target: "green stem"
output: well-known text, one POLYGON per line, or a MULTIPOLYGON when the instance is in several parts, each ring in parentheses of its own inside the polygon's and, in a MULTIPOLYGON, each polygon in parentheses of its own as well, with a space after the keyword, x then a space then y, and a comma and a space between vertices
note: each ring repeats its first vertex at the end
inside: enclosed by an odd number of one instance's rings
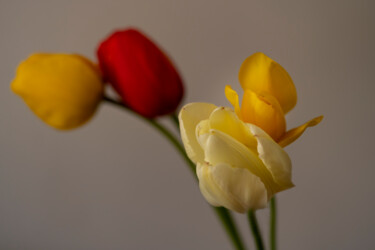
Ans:
POLYGON ((174 123, 178 130, 179 130, 179 121, 178 117, 176 113, 173 113, 170 117, 173 123, 174 123))
POLYGON ((237 228, 232 217, 231 213, 226 209, 222 207, 212 207, 217 215, 220 219, 224 227, 232 242, 237 250, 244 250, 245 248, 239 233, 238 234, 237 228))
POLYGON ((254 210, 250 210, 248 213, 248 218, 251 230, 258 250, 264 250, 264 246, 263 242, 256 217, 255 212, 254 210))
POLYGON ((276 198, 275 196, 271 198, 270 203, 270 249, 272 250, 276 250, 276 227, 277 209, 276 198))
MULTIPOLYGON (((173 135, 170 131, 156 121, 145 117, 135 112, 121 102, 112 99, 108 97, 104 96, 103 99, 105 101, 112 104, 125 109, 131 113, 142 119, 148 123, 164 135, 175 147, 182 156, 190 168, 193 173, 193 176, 197 179, 195 172, 195 164, 190 160, 186 154, 184 149, 180 143, 173 135)), ((241 250, 245 249, 231 214, 228 210, 222 207, 213 207, 215 212, 221 221, 233 244, 237 250, 241 250)), ((179 127, 179 123, 177 115, 173 114, 171 118, 178 129, 179 127)))
POLYGON ((142 119, 148 123, 160 132, 174 145, 177 150, 187 163, 190 168, 193 172, 195 177, 196 177, 195 172, 195 164, 192 162, 190 160, 187 156, 184 149, 180 143, 173 135, 170 131, 160 124, 155 120, 147 118, 135 112, 121 102, 112 99, 108 97, 103 97, 103 100, 107 102, 118 106, 125 109, 132 114, 137 116, 137 117, 142 119))

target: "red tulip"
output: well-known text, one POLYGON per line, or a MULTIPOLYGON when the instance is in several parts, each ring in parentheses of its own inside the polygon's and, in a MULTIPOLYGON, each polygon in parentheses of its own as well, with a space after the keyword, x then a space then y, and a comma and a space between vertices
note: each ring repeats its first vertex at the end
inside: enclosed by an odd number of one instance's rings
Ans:
POLYGON ((139 31, 134 29, 129 29, 115 32, 100 44, 97 53, 99 61, 99 65, 102 71, 105 80, 111 84, 121 97, 124 103, 132 109, 145 117, 152 118, 174 112, 182 99, 183 93, 183 86, 182 81, 176 69, 169 58, 148 38, 139 31))

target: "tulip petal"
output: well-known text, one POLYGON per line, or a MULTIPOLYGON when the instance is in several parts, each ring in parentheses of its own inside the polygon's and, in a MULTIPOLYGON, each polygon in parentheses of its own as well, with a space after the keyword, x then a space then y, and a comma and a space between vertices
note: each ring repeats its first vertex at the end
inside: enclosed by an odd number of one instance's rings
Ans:
POLYGON ((180 128, 181 138, 188 156, 195 163, 204 161, 204 153, 196 137, 196 127, 200 121, 208 119, 209 116, 216 107, 215 105, 207 103, 191 103, 184 106, 181 110, 179 116, 180 128))
POLYGON ((284 114, 277 100, 273 96, 266 94, 258 94, 250 90, 246 90, 243 96, 241 114, 242 112, 242 121, 249 123, 254 124, 261 128, 269 134, 275 141, 279 138, 285 133, 286 127, 286 123, 285 119, 284 114))
POLYGON ((281 147, 286 147, 300 137, 308 127, 312 127, 320 123, 323 118, 323 116, 318 116, 320 117, 313 118, 313 119, 298 127, 292 129, 288 131, 280 138, 278 142, 281 147))
POLYGON ((196 168, 196 172, 199 182, 200 191, 207 201, 207 202, 213 206, 223 206, 223 201, 221 201, 222 195, 219 193, 214 191, 217 191, 217 186, 211 184, 210 179, 211 181, 211 176, 209 172, 210 169, 207 167, 213 167, 205 163, 202 164, 198 162, 196 168))
POLYGON ((223 163, 212 166, 205 164, 198 164, 197 169, 197 175, 198 175, 201 192, 209 203, 214 206, 222 206, 240 213, 244 213, 251 209, 258 209, 266 207, 267 203, 267 190, 259 177, 256 176, 246 169, 239 168, 235 168, 223 163))
POLYGON ((293 187, 294 185, 291 180, 291 161, 288 155, 279 144, 276 143, 268 134, 258 127, 254 125, 250 124, 249 126, 258 143, 257 149, 259 157, 267 168, 271 173, 273 177, 275 182, 279 184, 283 188, 279 191, 293 187))
POLYGON ((239 98, 237 92, 232 89, 230 85, 226 85, 225 90, 225 95, 227 99, 232 105, 233 106, 236 113, 240 118, 241 116, 239 101, 239 98))
POLYGON ((135 29, 118 30, 113 33, 100 44, 97 53, 100 67, 104 77, 114 88, 121 97, 123 102, 129 107, 143 116, 149 118, 153 118, 174 112, 182 99, 184 91, 182 80, 175 66, 170 58, 153 41, 140 31, 135 29))
POLYGON ((248 126, 242 121, 238 117, 233 111, 232 109, 224 107, 219 107, 214 110, 211 114, 209 118, 209 128, 219 130, 224 133, 231 136, 235 139, 243 144, 251 150, 256 151, 257 143, 248 126))
POLYGON ((205 155, 205 162, 213 166, 223 163, 235 168, 241 168, 249 170, 253 174, 259 177, 267 188, 269 197, 275 193, 282 189, 274 180, 270 172, 258 156, 256 150, 255 152, 251 150, 241 143, 236 140, 232 137, 218 130, 210 130, 210 135, 207 141, 206 146, 204 149, 205 155))
POLYGON ((248 89, 258 93, 267 93, 275 97, 279 102, 285 114, 296 105, 297 97, 296 89, 290 76, 284 68, 276 62, 262 53, 259 52, 252 55, 245 60, 242 65, 239 72, 239 80, 244 90, 248 89))
POLYGON ((34 113, 46 123, 55 128, 64 130, 76 128, 89 120, 93 115, 102 98, 103 92, 103 84, 99 71, 95 65, 87 59, 79 55, 59 54, 50 54, 42 53, 32 55, 19 65, 16 76, 11 85, 12 90, 23 98, 26 103, 34 113))
POLYGON ((202 120, 196 127, 196 137, 199 143, 203 150, 205 148, 206 144, 207 141, 210 135, 209 130, 210 132, 210 128, 209 121, 207 118, 206 120, 202 120))

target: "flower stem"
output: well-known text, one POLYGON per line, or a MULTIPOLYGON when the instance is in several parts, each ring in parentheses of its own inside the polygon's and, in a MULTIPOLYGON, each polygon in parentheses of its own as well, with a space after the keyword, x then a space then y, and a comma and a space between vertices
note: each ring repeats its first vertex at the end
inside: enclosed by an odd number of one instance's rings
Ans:
POLYGON ((173 113, 170 117, 172 121, 175 125, 178 130, 179 130, 179 121, 178 117, 176 113, 173 113))
POLYGON ((271 198, 270 203, 270 249, 272 250, 276 250, 276 227, 277 209, 276 198, 275 196, 271 198))
POLYGON ((231 213, 226 209, 222 207, 212 207, 217 215, 220 219, 226 231, 230 238, 231 238, 232 242, 237 250, 244 250, 245 248, 239 233, 238 234, 237 228, 232 217, 231 213))
POLYGON ((261 233, 259 229, 258 224, 254 210, 250 210, 248 213, 248 218, 251 230, 258 250, 264 250, 264 246, 263 241, 261 235, 261 233))
POLYGON ((195 173, 195 169, 196 167, 194 163, 190 161, 190 160, 187 156, 184 149, 178 140, 174 137, 172 133, 162 125, 160 124, 155 120, 147 118, 135 112, 121 102, 117 101, 105 96, 104 98, 103 96, 103 100, 107 102, 118 106, 125 109, 132 114, 137 116, 137 117, 142 119, 148 123, 156 129, 162 134, 174 145, 177 150, 187 163, 190 168, 193 172, 195 177, 196 177, 195 173))
MULTIPOLYGON (((182 145, 171 132, 162 125, 155 120, 147 118, 135 112, 121 102, 112 99, 108 97, 104 96, 103 99, 105 101, 112 104, 125 109, 129 112, 144 120, 156 129, 170 141, 181 155, 193 173, 193 176, 197 179, 195 172, 196 165, 189 159, 182 145)), ((234 221, 230 212, 226 209, 222 207, 212 207, 217 215, 221 221, 223 226, 228 234, 236 250, 241 250, 245 249, 244 245, 240 236, 237 230, 236 225, 234 221)), ((179 123, 177 115, 173 114, 171 118, 176 127, 179 128, 179 123)))

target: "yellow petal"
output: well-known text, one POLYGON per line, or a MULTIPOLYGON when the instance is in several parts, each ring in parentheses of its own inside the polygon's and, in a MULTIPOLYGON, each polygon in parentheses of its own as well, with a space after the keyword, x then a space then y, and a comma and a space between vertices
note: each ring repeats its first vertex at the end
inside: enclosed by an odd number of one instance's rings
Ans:
POLYGON ((80 126, 91 118, 101 100, 103 92, 103 85, 99 71, 94 64, 87 59, 79 55, 57 54, 34 54, 19 65, 15 78, 11 85, 12 90, 23 98, 26 103, 34 113, 46 123, 58 129, 71 129, 80 126))
POLYGON ((210 116, 208 121, 209 123, 209 128, 212 129, 218 130, 226 134, 231 136, 235 139, 243 144, 251 150, 256 151, 257 142, 246 123, 240 120, 236 114, 231 109, 224 107, 219 107, 213 111, 210 116))
POLYGON ((226 84, 225 91, 225 95, 228 100, 232 105, 234 108, 236 114, 241 118, 241 114, 240 110, 239 99, 237 92, 232 89, 231 86, 227 85, 226 84))
POLYGON ((212 112, 216 107, 215 105, 207 103, 191 103, 184 106, 181 110, 179 114, 180 130, 182 140, 187 154, 191 160, 195 163, 204 161, 204 153, 196 137, 196 127, 202 120, 206 120, 212 112))
POLYGON ((249 126, 258 143, 257 147, 258 155, 261 160, 271 173, 273 177, 275 182, 279 184, 281 188, 280 191, 293 187, 294 185, 291 180, 291 167, 292 169, 291 161, 288 155, 279 144, 274 141, 268 134, 258 127, 254 125, 250 124, 249 126))
POLYGON ((311 127, 316 125, 320 123, 323 118, 323 116, 320 116, 313 119, 298 127, 292 129, 288 131, 280 138, 278 142, 281 147, 285 147, 293 142, 301 136, 308 127, 311 127))
POLYGON ((295 87, 291 78, 284 68, 276 62, 262 53, 258 52, 247 58, 242 65, 239 72, 239 80, 244 90, 248 89, 258 93, 267 93, 275 97, 280 104, 285 114, 292 109, 296 104, 297 100, 297 95, 295 87))
POLYGON ((229 209, 243 214, 251 209, 258 209, 265 208, 267 204, 267 191, 260 178, 254 175, 246 169, 234 168, 226 164, 221 163, 213 166, 206 164, 198 164, 197 171, 201 192, 209 203, 214 206, 223 206, 229 209))
POLYGON ((236 140, 232 137, 220 131, 211 129, 210 135, 206 143, 206 147, 204 148, 205 156, 205 162, 213 166, 223 163, 228 165, 234 168, 241 168, 249 170, 253 174, 259 177, 264 184, 268 191, 269 198, 275 193, 282 189, 274 180, 270 172, 258 156, 258 153, 251 150, 236 140))
POLYGON ((284 114, 278 102, 274 97, 267 94, 258 94, 250 90, 246 90, 243 97, 241 110, 242 116, 242 121, 249 123, 254 124, 261 128, 265 131, 275 140, 279 138, 285 133, 286 125, 284 114))

